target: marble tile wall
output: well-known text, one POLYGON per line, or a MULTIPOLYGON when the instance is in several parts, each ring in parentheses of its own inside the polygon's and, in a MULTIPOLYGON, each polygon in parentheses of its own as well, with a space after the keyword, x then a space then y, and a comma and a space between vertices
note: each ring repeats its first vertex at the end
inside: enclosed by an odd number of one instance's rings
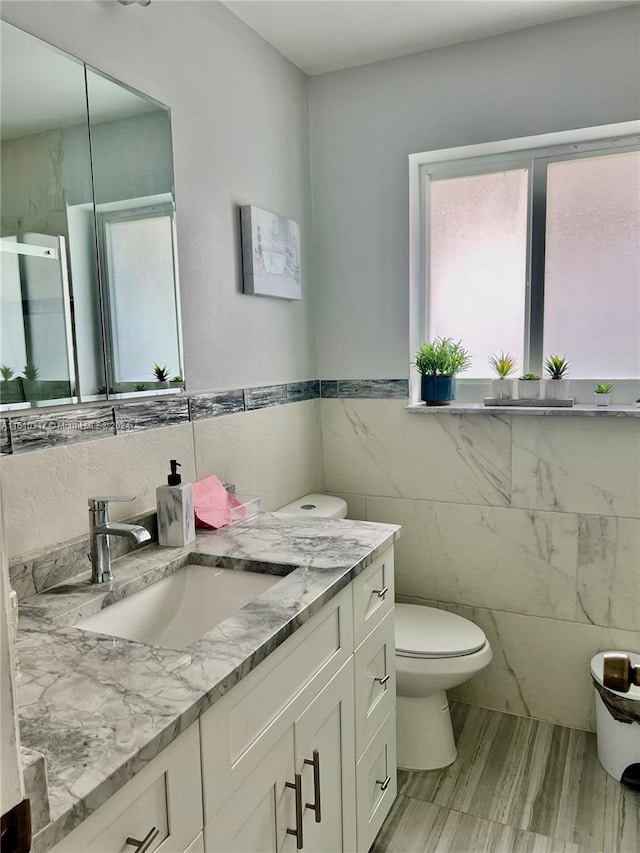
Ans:
MULTIPOLYGON (((242 409, 231 415, 239 400, 234 393, 199 395, 191 399, 191 421, 184 405, 156 412, 147 403, 119 408, 115 420, 123 427, 117 435, 112 431, 108 437, 64 443, 48 433, 49 445, 32 452, 16 452, 4 456, 0 465, 6 543, 11 572, 19 585, 34 586, 32 566, 42 567, 59 544, 77 544, 78 559, 85 560, 88 523, 87 497, 98 494, 137 495, 134 503, 112 504, 111 517, 119 521, 154 510, 156 502, 155 488, 166 482, 169 458, 179 460, 184 483, 215 473, 223 482, 235 483, 237 493, 261 496, 263 509, 274 509, 308 492, 323 490, 318 395, 291 405, 275 405, 246 412, 242 390, 242 409)), ((60 581, 74 569, 55 563, 53 572, 60 581)), ((293 393, 303 399, 309 392, 306 383, 297 383, 293 393)), ((49 573, 45 566, 41 573, 45 584, 49 573)))
POLYGON ((451 694, 467 702, 579 728, 595 728, 589 662, 595 652, 616 649, 640 652, 640 423, 637 419, 555 418, 481 414, 417 417, 408 415, 399 400, 324 399, 321 403, 325 489, 346 499, 351 517, 402 524, 404 533, 396 546, 396 588, 400 600, 447 608, 477 622, 487 634, 495 654, 491 666, 451 694))

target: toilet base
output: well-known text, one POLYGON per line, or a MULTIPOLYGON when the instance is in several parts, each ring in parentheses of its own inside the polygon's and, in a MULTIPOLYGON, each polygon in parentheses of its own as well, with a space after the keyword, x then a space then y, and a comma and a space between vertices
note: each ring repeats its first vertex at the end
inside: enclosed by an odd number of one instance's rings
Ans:
POLYGON ((400 768, 411 770, 431 770, 447 766, 455 761, 457 754, 446 693, 443 691, 429 696, 416 698, 397 696, 397 763, 400 768))

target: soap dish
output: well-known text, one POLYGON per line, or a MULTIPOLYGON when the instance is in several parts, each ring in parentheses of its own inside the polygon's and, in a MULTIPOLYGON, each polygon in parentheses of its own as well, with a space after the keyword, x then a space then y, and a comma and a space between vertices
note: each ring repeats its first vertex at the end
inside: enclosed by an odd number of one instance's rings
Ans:
POLYGON ((213 532, 217 529, 224 529, 241 524, 252 523, 259 515, 260 497, 243 495, 234 495, 235 500, 239 502, 238 506, 218 508, 194 506, 196 521, 196 527, 200 530, 213 532), (221 516, 224 521, 221 525, 221 516))

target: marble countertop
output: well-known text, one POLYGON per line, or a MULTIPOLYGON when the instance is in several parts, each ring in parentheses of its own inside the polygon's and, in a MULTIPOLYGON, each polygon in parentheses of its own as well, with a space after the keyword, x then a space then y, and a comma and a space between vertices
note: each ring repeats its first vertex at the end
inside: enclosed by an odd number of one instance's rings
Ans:
POLYGON ((199 534, 195 545, 179 548, 162 548, 153 544, 113 562, 114 581, 109 588, 89 584, 88 575, 27 599, 21 603, 17 651, 21 673, 18 695, 22 745, 45 755, 51 821, 34 836, 32 852, 44 853, 108 799, 194 721, 396 540, 401 529, 396 525, 340 520, 283 520, 265 512, 251 525, 199 534), (73 627, 74 623, 189 563, 265 571, 284 576, 273 587, 182 651, 90 633, 73 627))

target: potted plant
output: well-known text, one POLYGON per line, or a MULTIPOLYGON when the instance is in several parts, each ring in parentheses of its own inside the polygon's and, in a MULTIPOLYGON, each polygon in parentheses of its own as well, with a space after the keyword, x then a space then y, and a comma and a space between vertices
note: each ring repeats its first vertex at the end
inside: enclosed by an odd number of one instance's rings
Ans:
POLYGON ((568 399, 569 395, 569 381, 566 375, 570 364, 565 357, 551 355, 545 362, 545 371, 548 377, 546 382, 545 393, 545 398, 558 400, 563 399, 568 399))
POLYGON ((516 361, 515 357, 508 353, 501 351, 499 356, 493 355, 488 359, 491 366, 499 378, 491 380, 491 397, 494 399, 513 399, 517 397, 515 391, 516 387, 514 381, 509 378, 516 368, 516 361))
POLYGON ((2 378, 2 383, 0 386, 0 401, 3 403, 20 402, 20 395, 17 381, 14 378, 14 369, 6 365, 0 365, 0 374, 2 378))
POLYGON ((154 364, 152 372, 156 379, 158 388, 170 388, 169 377, 169 371, 166 365, 154 364))
POLYGON ((27 361, 23 369, 23 374, 20 378, 24 391, 25 399, 32 400, 38 396, 38 386, 39 368, 27 361))
POLYGON ((171 383, 170 383, 172 387, 177 387, 181 389, 183 388, 184 381, 181 375, 176 375, 171 378, 171 383))
POLYGON ((437 406, 448 405, 451 400, 455 399, 455 390, 454 377, 469 367, 471 363, 471 359, 467 351, 463 348, 461 341, 455 342, 450 338, 438 338, 431 342, 424 343, 416 354, 414 363, 416 369, 421 375, 421 399, 429 406, 437 406))
POLYGON ((524 374, 518 381, 518 397, 521 399, 536 400, 540 398, 540 381, 541 377, 537 374, 529 372, 524 374))
POLYGON ((594 401, 596 406, 608 406, 610 402, 612 386, 612 383, 598 383, 594 390, 594 401))

